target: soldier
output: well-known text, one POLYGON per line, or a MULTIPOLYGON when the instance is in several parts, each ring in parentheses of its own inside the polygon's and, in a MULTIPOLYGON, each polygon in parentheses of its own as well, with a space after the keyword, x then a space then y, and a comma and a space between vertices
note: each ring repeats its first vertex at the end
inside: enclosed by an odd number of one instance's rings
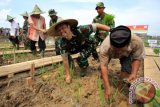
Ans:
POLYGON ((140 66, 141 60, 143 60, 145 55, 145 51, 143 42, 139 37, 134 34, 131 34, 131 30, 128 27, 124 26, 119 26, 117 27, 112 29, 110 35, 111 36, 106 37, 104 41, 102 43, 100 47, 100 53, 99 58, 100 56, 100 61, 101 73, 104 85, 104 94, 106 99, 108 99, 111 93, 110 90, 110 88, 108 76, 108 65, 111 58, 116 58, 120 59, 121 69, 121 73, 120 78, 123 79, 123 77, 128 78, 127 80, 129 81, 133 81, 135 79, 140 66))
POLYGON ((34 56, 35 54, 36 56, 36 47, 35 45, 38 40, 38 45, 40 49, 40 53, 43 58, 44 56, 44 52, 46 47, 45 40, 46 36, 45 38, 44 32, 46 31, 46 27, 45 18, 39 14, 45 13, 43 12, 42 12, 40 8, 36 5, 35 6, 32 12, 30 18, 29 16, 28 22, 30 27, 29 28, 29 34, 28 36, 30 40, 31 44, 30 48, 34 56))
MULTIPOLYGON (((58 20, 61 18, 57 16, 57 12, 53 9, 50 9, 48 12, 49 15, 51 19, 50 20, 49 25, 50 27, 54 25, 57 21, 58 20)), ((55 45, 56 55, 60 55, 60 53, 58 47, 58 43, 60 39, 60 37, 55 37, 55 45)))
MULTIPOLYGON (((93 20, 93 23, 98 23, 106 25, 112 28, 115 26, 114 16, 110 14, 105 13, 104 10, 105 9, 104 4, 103 2, 99 2, 96 4, 96 8, 95 8, 98 14, 93 20)), ((96 34, 95 35, 97 41, 97 45, 102 43, 102 42, 108 34, 109 32, 104 31, 100 30, 97 30, 96 34)))
POLYGON ((7 20, 11 23, 11 27, 9 39, 12 43, 14 47, 16 47, 17 50, 19 50, 19 42, 18 38, 19 34, 19 30, 18 23, 16 23, 16 22, 13 17, 12 17, 8 15, 7 16, 7 20))
POLYGON ((111 30, 110 29, 108 26, 100 24, 93 24, 82 26, 76 26, 78 25, 78 21, 74 19, 67 19, 65 20, 60 20, 50 28, 47 32, 50 36, 59 36, 61 37, 60 42, 58 45, 60 50, 60 52, 62 56, 66 77, 65 79, 67 83, 70 83, 71 81, 71 77, 69 71, 69 65, 71 65, 71 60, 72 60, 70 55, 72 54, 79 53, 80 55, 81 56, 77 58, 77 62, 80 68, 81 69, 80 74, 82 77, 85 76, 88 65, 88 61, 87 58, 91 55, 93 51, 96 52, 95 49, 97 47, 94 47, 94 38, 92 38, 90 37, 91 33, 95 32, 97 28, 98 29, 101 29, 107 31, 111 30))
POLYGON ((28 28, 28 13, 26 12, 22 13, 21 16, 23 16, 24 19, 23 28, 22 27, 23 31, 22 40, 24 44, 25 49, 26 49, 31 45, 27 42, 28 28))

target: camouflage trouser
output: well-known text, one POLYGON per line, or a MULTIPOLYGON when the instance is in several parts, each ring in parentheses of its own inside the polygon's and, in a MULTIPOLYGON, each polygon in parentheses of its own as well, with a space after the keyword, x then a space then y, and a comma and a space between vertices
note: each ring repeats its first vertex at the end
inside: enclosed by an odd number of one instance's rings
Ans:
POLYGON ((22 39, 25 49, 29 49, 31 44, 29 39, 27 38, 27 34, 23 34, 22 37, 22 39))
POLYGON ((59 41, 60 43, 60 38, 56 38, 55 41, 55 47, 56 55, 60 55, 60 50, 58 45, 60 44, 59 41))
POLYGON ((120 58, 121 67, 121 71, 124 72, 126 72, 130 74, 131 73, 132 65, 131 67, 132 60, 131 56, 127 56, 129 57, 124 57, 120 58))

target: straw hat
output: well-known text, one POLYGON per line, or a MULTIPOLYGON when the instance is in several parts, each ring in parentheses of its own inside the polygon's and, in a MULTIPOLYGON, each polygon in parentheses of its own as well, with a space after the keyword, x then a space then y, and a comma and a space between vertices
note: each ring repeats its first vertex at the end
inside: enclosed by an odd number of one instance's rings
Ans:
POLYGON ((24 16, 28 17, 28 15, 27 11, 25 12, 19 15, 24 16))
POLYGON ((41 14, 46 13, 42 11, 38 6, 39 5, 35 5, 35 6, 32 12, 31 11, 31 15, 36 14, 41 14))
POLYGON ((60 24, 64 23, 68 23, 71 27, 76 27, 78 25, 78 21, 75 19, 65 19, 65 20, 61 18, 60 17, 57 21, 57 23, 55 24, 47 30, 47 34, 50 36, 56 37, 54 36, 60 36, 57 32, 55 28, 60 24))
POLYGON ((7 15, 7 21, 14 19, 14 17, 12 17, 9 15, 7 15))

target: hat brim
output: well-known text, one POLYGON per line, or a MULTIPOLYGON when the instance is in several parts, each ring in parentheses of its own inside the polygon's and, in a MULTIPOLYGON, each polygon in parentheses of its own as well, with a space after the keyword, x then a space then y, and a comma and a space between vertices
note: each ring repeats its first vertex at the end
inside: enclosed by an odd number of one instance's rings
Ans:
POLYGON ((97 10, 98 7, 102 8, 106 8, 103 6, 97 6, 95 9, 97 10))
POLYGON ((46 13, 44 12, 31 12, 30 15, 42 14, 46 13))
POLYGON ((20 14, 21 16, 30 17, 28 15, 20 14))
POLYGON ((60 36, 56 30, 55 28, 59 25, 63 23, 67 23, 72 27, 76 27, 78 25, 78 21, 75 19, 65 19, 67 20, 63 20, 59 22, 58 22, 52 26, 47 30, 47 34, 50 36, 57 37, 55 36, 60 36))
POLYGON ((6 21, 9 21, 15 19, 15 17, 11 18, 13 19, 6 19, 6 21))
POLYGON ((55 14, 50 14, 47 16, 52 16, 57 15, 57 12, 53 13, 55 14))

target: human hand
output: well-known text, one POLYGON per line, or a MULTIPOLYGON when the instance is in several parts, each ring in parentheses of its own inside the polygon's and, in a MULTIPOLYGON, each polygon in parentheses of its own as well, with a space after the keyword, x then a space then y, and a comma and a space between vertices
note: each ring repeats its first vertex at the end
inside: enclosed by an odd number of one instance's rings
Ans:
POLYGON ((38 29, 42 32, 45 33, 47 31, 44 29, 38 29))
POLYGON ((128 80, 128 81, 132 81, 136 79, 136 74, 130 74, 128 80))
POLYGON ((109 99, 111 95, 111 93, 110 88, 106 89, 104 91, 104 96, 106 101, 109 100, 109 99))

